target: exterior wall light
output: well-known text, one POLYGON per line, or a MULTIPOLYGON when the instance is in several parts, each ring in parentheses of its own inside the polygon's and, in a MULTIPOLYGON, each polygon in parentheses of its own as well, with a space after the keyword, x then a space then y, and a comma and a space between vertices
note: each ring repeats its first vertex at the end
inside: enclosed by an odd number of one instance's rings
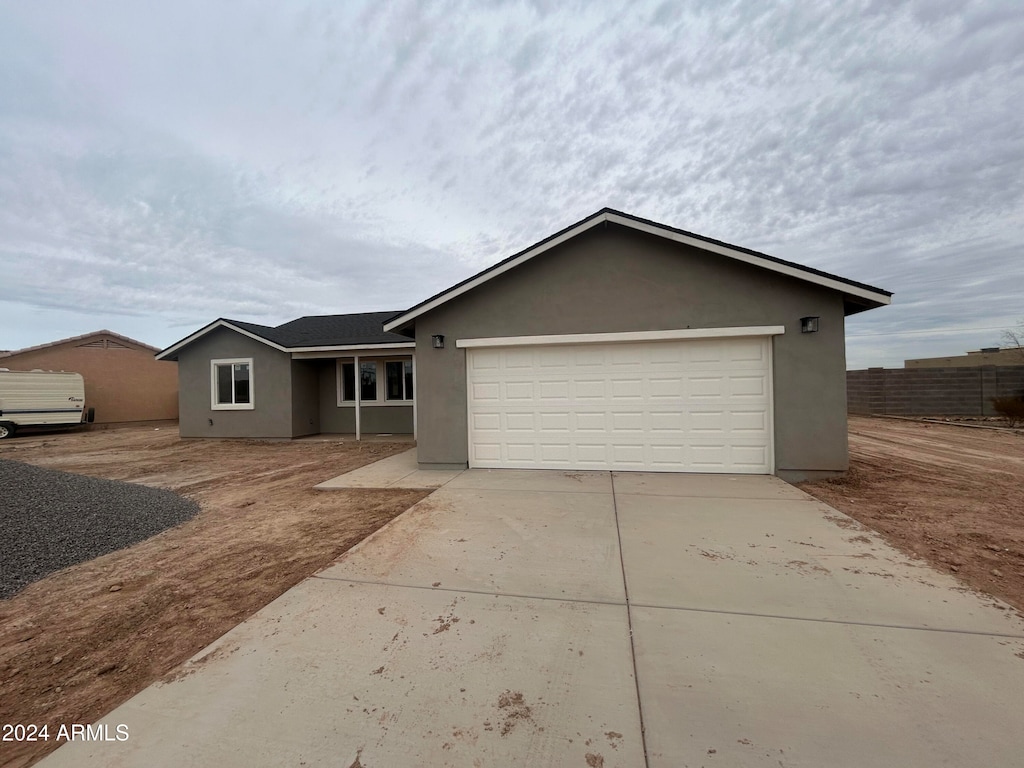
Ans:
POLYGON ((820 318, 816 316, 808 316, 800 319, 801 329, 801 333, 815 333, 819 331, 819 322, 820 318))
POLYGON ((444 335, 432 335, 432 347, 436 349, 440 349, 444 348, 445 344, 444 343, 445 339, 444 335))

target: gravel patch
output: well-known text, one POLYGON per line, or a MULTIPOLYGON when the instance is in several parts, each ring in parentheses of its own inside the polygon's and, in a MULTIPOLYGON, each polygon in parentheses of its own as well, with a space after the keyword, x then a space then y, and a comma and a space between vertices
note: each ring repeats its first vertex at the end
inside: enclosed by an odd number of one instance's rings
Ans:
POLYGON ((19 462, 0 459, 0 598, 10 597, 30 583, 60 569, 127 547, 190 519, 199 512, 198 504, 173 492, 124 482, 99 479, 39 467, 19 462))

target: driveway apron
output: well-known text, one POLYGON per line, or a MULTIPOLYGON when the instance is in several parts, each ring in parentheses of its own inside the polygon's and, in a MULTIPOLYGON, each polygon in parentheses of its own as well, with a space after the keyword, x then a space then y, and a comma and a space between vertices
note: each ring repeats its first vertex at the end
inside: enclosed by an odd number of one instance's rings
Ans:
POLYGON ((128 741, 70 743, 43 761, 46 766, 298 765, 374 768, 381 766, 851 766, 1018 765, 1023 744, 1019 729, 1024 713, 1024 626, 1015 612, 894 551, 855 522, 773 477, 470 470, 460 474, 323 571, 298 585, 158 683, 114 710, 101 723, 128 726, 128 741))

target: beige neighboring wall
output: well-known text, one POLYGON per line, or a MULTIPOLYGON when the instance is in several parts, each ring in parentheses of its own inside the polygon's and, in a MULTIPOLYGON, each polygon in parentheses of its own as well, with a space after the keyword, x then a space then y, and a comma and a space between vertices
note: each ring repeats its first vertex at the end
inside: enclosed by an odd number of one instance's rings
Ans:
POLYGON ((991 366, 1009 366, 1024 365, 1024 350, 1015 347, 995 350, 991 349, 985 349, 974 351, 969 351, 964 355, 945 357, 910 359, 904 361, 904 368, 974 367, 991 366))
POLYGON ((0 367, 12 370, 49 370, 81 373, 85 382, 86 407, 95 409, 95 424, 178 419, 177 363, 155 360, 156 348, 109 331, 104 330, 31 348, 0 354, 0 367))

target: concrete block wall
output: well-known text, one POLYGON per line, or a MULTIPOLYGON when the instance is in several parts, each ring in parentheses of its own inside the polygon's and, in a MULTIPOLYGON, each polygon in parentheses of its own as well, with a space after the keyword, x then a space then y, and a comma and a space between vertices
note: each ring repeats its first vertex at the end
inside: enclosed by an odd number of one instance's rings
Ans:
POLYGON ((848 409, 849 413, 913 416, 995 416, 990 399, 997 397, 1024 396, 1024 366, 985 366, 976 368, 943 367, 939 368, 893 369, 874 368, 847 372, 847 387, 848 409))

